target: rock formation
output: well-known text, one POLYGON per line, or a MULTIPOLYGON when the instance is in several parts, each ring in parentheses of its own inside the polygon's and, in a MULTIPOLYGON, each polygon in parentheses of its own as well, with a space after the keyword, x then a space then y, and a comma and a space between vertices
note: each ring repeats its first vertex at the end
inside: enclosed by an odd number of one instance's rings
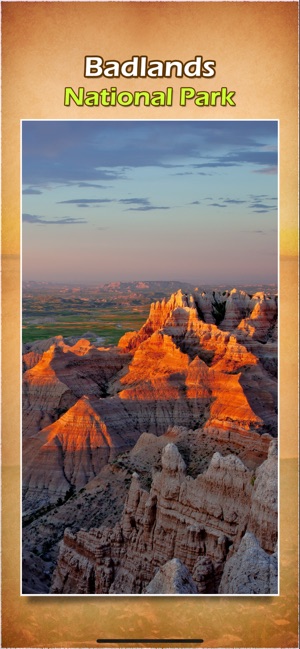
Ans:
MULTIPOLYGON (((107 400, 92 399, 84 395, 80 400, 55 422, 29 438, 23 452, 24 467, 23 474, 24 514, 32 508, 42 507, 49 502, 56 502, 58 498, 64 498, 72 488, 80 489, 100 472, 101 468, 118 454, 127 449, 132 433, 132 426, 131 421, 119 400, 115 400, 114 408, 107 408, 107 400), (123 418, 123 424, 128 427, 128 439, 125 443, 119 432, 118 418, 123 418)), ((138 431, 134 431, 134 440, 138 431)))
POLYGON ((247 595, 270 594, 278 594, 278 564, 277 551, 270 555, 261 548, 255 536, 248 531, 243 538, 236 553, 226 562, 219 589, 219 594, 243 594, 247 595))
MULTIPOLYGON (((207 470, 193 479, 187 475, 184 461, 174 444, 170 443, 162 451, 162 471, 154 474, 150 494, 141 487, 138 474, 134 473, 121 520, 114 528, 101 527, 72 534, 66 530, 60 549, 60 553, 51 593, 125 593, 159 592, 158 588, 175 588, 166 592, 178 592, 178 583, 187 583, 183 592, 216 593, 221 580, 222 592, 245 592, 245 577, 248 563, 252 561, 254 543, 261 559, 256 571, 259 593, 263 587, 259 582, 263 582, 268 593, 274 587, 275 577, 271 581, 266 580, 267 551, 275 552, 276 536, 264 543, 264 534, 260 535, 261 546, 253 534, 249 532, 244 542, 244 536, 249 524, 252 528, 260 522, 263 528, 269 523, 276 528, 277 514, 274 507, 272 522, 268 508, 258 507, 258 496, 269 481, 273 482, 275 466, 275 449, 273 445, 269 459, 261 465, 255 482, 259 484, 254 492, 253 475, 236 456, 230 455, 223 457, 218 452, 214 454, 207 470), (243 549, 248 538, 253 539, 250 555, 240 567, 243 549)), ((270 485, 270 502, 274 493, 274 486, 270 485)), ((271 564, 275 576, 275 558, 271 564)))
MULTIPOLYGON (((74 406, 84 396, 89 398, 98 414, 116 453, 133 446, 143 430, 160 436, 171 426, 177 425, 192 428, 204 426, 208 433, 242 436, 247 440, 256 432, 276 434, 276 410, 277 388, 275 380, 260 361, 256 346, 265 347, 267 333, 273 330, 276 303, 259 293, 251 298, 242 292, 233 290, 224 294, 186 296, 180 290, 167 301, 158 302, 151 306, 149 318, 139 332, 125 335, 121 340, 118 348, 96 348, 87 340, 81 339, 69 346, 61 336, 36 343, 25 349, 24 364, 28 368, 23 377, 23 426, 25 467, 24 474, 24 493, 28 506, 34 506, 34 489, 38 490, 36 506, 40 506, 42 492, 46 500, 51 491, 59 497, 71 487, 78 488, 84 475, 87 482, 91 475, 91 470, 80 470, 81 480, 77 479, 73 470, 65 474, 65 463, 89 465, 90 443, 81 441, 79 455, 73 442, 79 433, 67 433, 73 441, 61 445, 58 441, 67 429, 65 421, 72 420, 74 406), (222 322, 228 324, 230 331, 237 325, 238 335, 220 329, 215 323, 205 323, 203 319, 219 321, 221 311, 225 314, 222 322), (264 344, 255 339, 257 321, 263 334, 264 344), (50 492, 46 466, 58 479, 52 479, 50 492), (250 319, 254 324, 250 331, 247 323, 250 319), (41 475, 45 475, 45 484, 41 482, 41 475), (248 314, 248 320, 240 320, 248 314), (71 408, 69 419, 66 413, 71 408)), ((97 451, 97 456, 107 460, 113 456, 103 451, 97 451)), ((85 418, 80 405, 81 422, 88 420, 88 414, 85 418)), ((80 438, 88 440, 88 429, 80 438)))
POLYGON ((142 468, 140 476, 134 473, 121 520, 113 527, 105 526, 65 532, 52 592, 141 593, 146 589, 169 588, 196 588, 198 593, 216 593, 228 561, 228 575, 221 588, 230 589, 238 568, 240 544, 247 530, 264 553, 274 553, 277 535, 277 458, 273 440, 277 435, 277 301, 260 292, 253 295, 234 289, 230 291, 197 292, 190 296, 181 291, 151 306, 148 319, 139 331, 125 334, 117 347, 96 347, 87 339, 65 339, 61 336, 25 345, 23 360, 23 512, 27 523, 74 497, 125 453, 127 460, 125 476, 139 462, 142 468), (162 471, 155 472, 162 453, 162 471), (184 452, 185 463, 173 442, 184 452), (152 482, 150 493, 144 488, 152 482))
POLYGON ((130 355, 123 354, 117 349, 94 348, 88 341, 80 341, 72 347, 67 346, 59 336, 56 341, 44 351, 39 361, 30 369, 26 371, 23 377, 23 435, 29 436, 54 421, 80 398, 84 395, 101 398, 106 393, 108 381, 129 361, 130 355))
POLYGON ((177 559, 172 559, 162 566, 148 585, 145 590, 145 594, 198 594, 197 587, 187 569, 181 561, 177 559))

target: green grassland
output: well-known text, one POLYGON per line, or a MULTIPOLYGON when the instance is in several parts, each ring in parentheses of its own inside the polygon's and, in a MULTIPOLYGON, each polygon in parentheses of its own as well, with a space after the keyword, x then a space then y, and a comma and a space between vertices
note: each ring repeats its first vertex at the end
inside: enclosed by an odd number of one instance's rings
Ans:
POLYGON ((23 317, 23 328, 22 333, 23 343, 26 343, 41 339, 46 339, 54 336, 61 335, 64 337, 73 336, 83 336, 87 332, 93 333, 96 339, 98 337, 103 338, 103 345, 116 345, 121 337, 128 331, 134 331, 139 329, 145 321, 149 312, 149 307, 132 308, 116 307, 111 308, 86 310, 75 314, 71 312, 67 313, 65 311, 61 314, 51 313, 51 322, 49 322, 50 313, 32 313, 23 317))

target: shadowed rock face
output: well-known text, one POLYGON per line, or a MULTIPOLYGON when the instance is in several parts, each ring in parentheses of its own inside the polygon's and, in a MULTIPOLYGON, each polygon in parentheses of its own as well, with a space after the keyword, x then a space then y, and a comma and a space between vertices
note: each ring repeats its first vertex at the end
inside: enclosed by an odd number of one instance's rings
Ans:
MULTIPOLYGON (((105 400, 98 400, 83 396, 61 417, 55 422, 27 440, 23 455, 24 464, 23 473, 24 513, 29 512, 33 508, 41 507, 48 503, 55 503, 58 497, 64 498, 72 486, 78 490, 98 474, 103 466, 114 459, 115 455, 127 449, 132 436, 131 421, 119 400, 115 399, 114 408, 106 408, 110 404, 105 400), (119 432, 119 419, 123 419, 123 425, 128 427, 128 436, 126 443, 119 432)), ((138 433, 135 429, 133 439, 137 438, 138 433)))
POLYGON ((197 594, 198 592, 197 587, 188 570, 180 560, 176 559, 172 559, 165 564, 156 574, 155 576, 148 585, 145 590, 145 594, 197 594))
POLYGON ((62 413, 72 406, 84 395, 99 398, 106 394, 108 381, 120 371, 129 360, 131 356, 127 354, 122 354, 117 348, 109 349, 98 349, 90 345, 88 341, 80 341, 71 348, 59 338, 45 350, 36 365, 26 371, 23 377, 23 436, 28 437, 59 418, 62 413))
POLYGON ((214 454, 207 470, 194 480, 186 474, 186 466, 177 448, 172 442, 164 447, 162 454, 162 471, 154 474, 150 493, 142 489, 138 474, 133 474, 131 485, 120 522, 113 528, 92 529, 88 532, 81 530, 76 535, 66 531, 60 549, 60 554, 51 589, 52 593, 163 593, 171 592, 192 593, 217 593, 221 581, 221 593, 274 592, 276 579, 275 560, 273 556, 270 564, 268 552, 275 552, 276 534, 266 540, 263 532, 258 540, 251 531, 245 535, 249 528, 270 525, 276 530, 277 512, 274 506, 275 448, 273 443, 269 458, 261 465, 256 479, 257 485, 255 491, 253 485, 253 475, 237 457, 230 455, 224 457, 218 453, 214 454), (252 575, 255 551, 259 557, 255 575, 257 591, 253 585, 245 591, 247 565, 252 575), (263 496, 264 504, 259 500, 265 486, 268 494, 263 496), (272 579, 266 577, 272 566, 272 579))
POLYGON ((248 531, 243 538, 237 551, 226 563, 219 589, 219 594, 235 594, 235 593, 252 595, 263 594, 278 594, 278 564, 277 551, 270 555, 261 548, 255 536, 248 531))

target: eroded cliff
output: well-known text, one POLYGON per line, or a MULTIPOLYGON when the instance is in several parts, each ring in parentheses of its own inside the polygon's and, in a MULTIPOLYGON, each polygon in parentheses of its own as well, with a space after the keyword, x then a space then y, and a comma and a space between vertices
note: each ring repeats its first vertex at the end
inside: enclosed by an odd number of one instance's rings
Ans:
MULTIPOLYGON (((138 474, 134 473, 121 519, 113 528, 101 527, 73 534, 66 529, 60 549, 59 558, 51 593, 157 593, 166 571, 164 565, 174 559, 179 561, 190 576, 185 592, 217 593, 221 581, 221 593, 246 592, 245 579, 239 574, 246 571, 245 562, 241 570, 240 565, 245 533, 260 554, 262 574, 257 565, 257 593, 274 592, 276 561, 272 559, 272 583, 264 578, 269 553, 274 553, 277 540, 277 510, 274 506, 277 490, 276 442, 272 442, 268 458, 260 467, 254 480, 254 476, 237 457, 230 455, 224 457, 217 452, 213 456, 207 470, 194 479, 186 474, 186 465, 176 446, 172 443, 165 445, 162 454, 162 470, 154 474, 150 493, 142 488, 138 474), (264 531, 267 525, 271 530, 266 540, 264 531), (267 490, 261 502, 262 492, 267 486, 267 490), (254 528, 257 533, 256 537, 251 532, 254 528), (238 585, 240 579, 241 590, 238 585)), ((180 565, 176 564, 176 572, 180 565)))

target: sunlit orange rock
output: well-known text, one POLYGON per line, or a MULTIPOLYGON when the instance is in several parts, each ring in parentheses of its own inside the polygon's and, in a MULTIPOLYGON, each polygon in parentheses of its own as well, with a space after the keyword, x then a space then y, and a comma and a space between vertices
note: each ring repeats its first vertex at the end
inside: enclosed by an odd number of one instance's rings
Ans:
MULTIPOLYGON (((75 443, 77 425, 64 422, 73 421, 73 407, 82 403, 83 394, 88 398, 101 431, 105 431, 111 442, 109 456, 102 443, 102 457, 111 458, 120 451, 132 448, 143 432, 163 435, 170 426, 183 426, 189 429, 202 429, 212 436, 230 440, 238 446, 240 436, 252 454, 258 442, 257 434, 263 438, 261 444, 265 452, 271 435, 277 435, 276 328, 277 302, 260 293, 250 297, 245 292, 234 289, 221 293, 216 291, 188 296, 181 291, 151 306, 149 317, 140 331, 122 336, 118 347, 96 348, 87 339, 81 339, 69 346, 61 336, 32 345, 25 355, 25 365, 31 366, 23 376, 23 423, 25 476, 28 460, 34 476, 34 461, 29 459, 32 450, 42 466, 46 456, 53 475, 60 475, 62 469, 59 446, 62 438, 65 457, 63 466, 74 463, 75 443), (53 425, 56 432, 53 437, 45 442, 44 434, 53 425)), ((66 480, 75 488, 89 479, 89 470, 78 471, 81 477, 77 481, 76 472, 66 480)), ((92 426, 88 417, 79 408, 77 417, 84 420, 83 440, 92 426)), ((32 502, 34 489, 40 484, 30 478, 32 502)), ((86 466, 86 457, 81 465, 86 466)))

